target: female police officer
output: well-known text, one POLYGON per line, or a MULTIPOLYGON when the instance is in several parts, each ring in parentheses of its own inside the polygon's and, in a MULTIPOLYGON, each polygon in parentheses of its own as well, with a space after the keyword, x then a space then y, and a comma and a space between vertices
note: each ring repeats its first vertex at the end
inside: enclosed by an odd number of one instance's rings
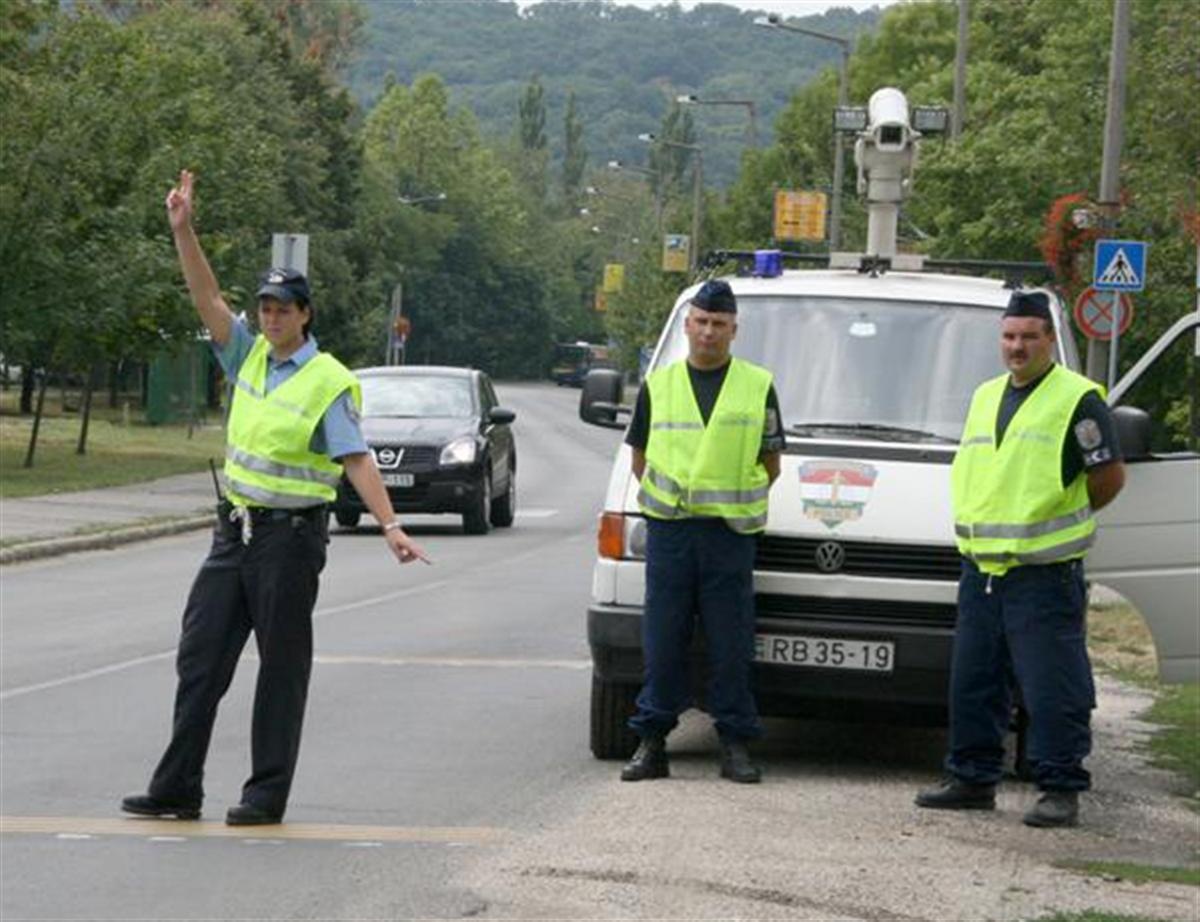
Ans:
POLYGON ((177 659, 178 680, 172 737, 145 793, 124 798, 121 809, 140 815, 198 818, 203 794, 203 768, 219 700, 227 690, 246 639, 254 631, 260 662, 252 722, 252 774, 225 820, 232 825, 279 823, 284 813, 296 763, 312 659, 312 614, 325 557, 327 507, 343 470, 383 529, 384 538, 401 564, 427 557, 401 528, 358 426, 359 387, 353 375, 332 356, 319 352, 309 332, 312 316, 306 277, 293 270, 270 270, 257 293, 261 333, 255 338, 227 307, 192 226, 192 175, 184 170, 165 203, 188 289, 227 375, 236 382, 228 424, 225 475, 228 499, 222 502, 211 551, 195 580, 185 609, 177 659))

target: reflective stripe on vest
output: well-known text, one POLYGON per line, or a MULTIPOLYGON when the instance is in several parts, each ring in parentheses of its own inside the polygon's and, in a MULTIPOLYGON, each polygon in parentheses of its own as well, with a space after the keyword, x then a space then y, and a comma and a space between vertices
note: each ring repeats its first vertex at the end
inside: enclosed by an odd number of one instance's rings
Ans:
POLYGON ((766 527, 769 479, 759 459, 765 422, 765 404, 772 380, 769 371, 733 358, 706 427, 694 397, 686 362, 678 362, 652 373, 647 379, 652 417, 646 451, 646 464, 638 495, 638 504, 646 515, 656 518, 721 517, 734 531, 755 533, 766 527))
POLYGON ((343 466, 324 455, 310 451, 311 439, 327 409, 345 390, 350 390, 356 406, 361 407, 361 391, 356 377, 331 356, 320 352, 268 394, 265 387, 269 342, 260 334, 240 368, 229 417, 224 474, 229 497, 234 504, 295 509, 334 501, 343 466))
POLYGON ((1053 563, 1082 557, 1094 541, 1095 523, 1088 500, 1086 476, 1082 473, 1070 484, 1061 484, 1062 449, 1076 407, 1087 392, 1103 392, 1093 381, 1060 366, 1054 366, 1014 415, 998 449, 995 444, 995 427, 1008 376, 1003 375, 982 384, 974 395, 951 472, 956 540, 960 552, 974 560, 983 572, 1000 576, 1016 565, 1053 563))

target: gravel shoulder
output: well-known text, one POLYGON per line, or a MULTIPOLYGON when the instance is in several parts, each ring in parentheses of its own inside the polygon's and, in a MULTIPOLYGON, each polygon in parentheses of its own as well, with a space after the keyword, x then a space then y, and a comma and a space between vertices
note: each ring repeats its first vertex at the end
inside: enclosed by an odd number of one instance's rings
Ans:
POLYGON ((1059 912, 1099 910, 1150 919, 1195 920, 1200 909, 1200 891, 1190 886, 1093 878, 1054 866, 1068 860, 1195 865, 1200 821, 1177 795, 1179 779, 1149 766, 1139 747, 1153 729, 1137 718, 1153 701, 1147 691, 1098 676, 1099 707, 1094 716, 1095 750, 1089 761, 1095 787, 1082 803, 1082 826, 1072 830, 1033 830, 1019 820, 1036 795, 1032 785, 1011 781, 1002 786, 996 812, 960 814, 919 810, 911 804, 915 790, 935 779, 945 742, 941 731, 771 720, 768 739, 756 749, 768 772, 761 786, 735 786, 716 777, 715 739, 703 714, 690 713, 671 739, 672 779, 622 785, 616 763, 584 763, 581 782, 545 803, 505 848, 476 863, 461 884, 480 897, 482 918, 577 918, 890 920, 1033 919, 1059 912))

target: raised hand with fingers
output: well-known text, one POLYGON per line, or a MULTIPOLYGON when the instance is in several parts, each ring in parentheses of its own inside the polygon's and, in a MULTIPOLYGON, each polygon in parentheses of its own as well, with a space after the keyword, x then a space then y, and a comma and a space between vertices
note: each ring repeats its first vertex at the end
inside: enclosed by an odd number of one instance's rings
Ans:
POLYGON ((190 225, 192 214, 192 186, 193 178, 191 172, 187 170, 181 170, 178 183, 167 195, 166 204, 170 225, 173 230, 178 230, 190 225))

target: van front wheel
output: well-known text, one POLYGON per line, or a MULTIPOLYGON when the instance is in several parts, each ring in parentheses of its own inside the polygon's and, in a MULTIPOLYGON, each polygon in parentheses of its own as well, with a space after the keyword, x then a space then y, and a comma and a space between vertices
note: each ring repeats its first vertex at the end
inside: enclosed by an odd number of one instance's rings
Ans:
POLYGON ((634 714, 639 687, 635 684, 605 681, 593 674, 591 694, 590 737, 590 749, 597 759, 612 760, 629 758, 637 747, 638 737, 626 722, 634 714))

